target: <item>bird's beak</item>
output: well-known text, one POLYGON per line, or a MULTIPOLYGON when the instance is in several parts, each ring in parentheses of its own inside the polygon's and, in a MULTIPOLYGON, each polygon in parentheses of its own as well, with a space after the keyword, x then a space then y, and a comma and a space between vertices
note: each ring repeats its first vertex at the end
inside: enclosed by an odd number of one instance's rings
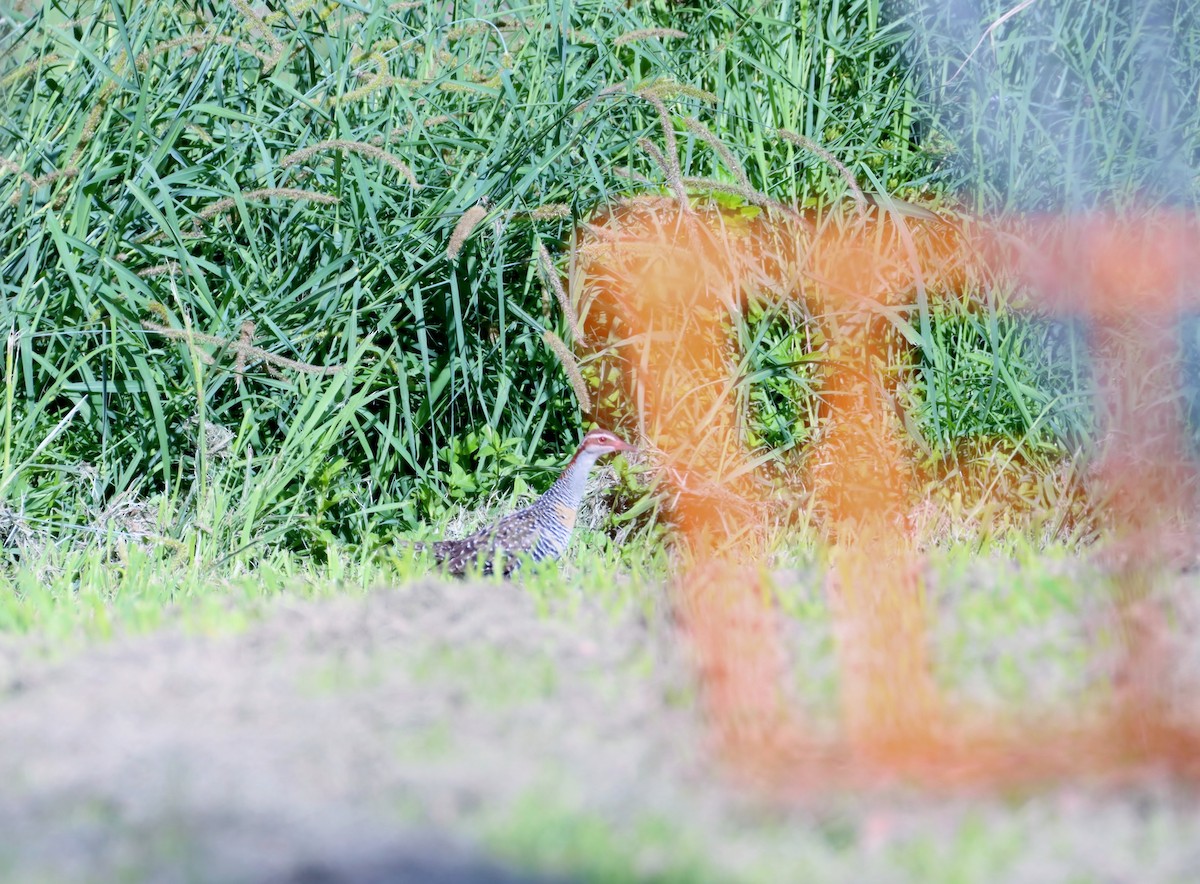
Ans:
POLYGON ((635 446, 618 439, 619 444, 615 449, 616 452, 632 452, 637 450, 635 446))

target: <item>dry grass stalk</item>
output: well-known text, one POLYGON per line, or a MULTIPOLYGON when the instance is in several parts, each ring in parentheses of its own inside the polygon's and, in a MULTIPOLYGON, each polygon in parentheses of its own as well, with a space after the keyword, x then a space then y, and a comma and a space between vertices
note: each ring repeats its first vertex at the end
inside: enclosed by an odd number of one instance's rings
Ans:
MULTIPOLYGON (((73 164, 80 155, 84 146, 94 137, 95 130, 106 109, 109 99, 117 91, 117 84, 115 80, 109 80, 101 89, 96 98, 96 103, 85 120, 78 145, 73 153, 71 163, 73 164)), ((117 75, 123 73, 128 62, 128 57, 123 51, 112 65, 112 72, 117 75)))
MULTIPOLYGON (((194 345, 198 343, 216 346, 224 350, 234 351, 242 361, 248 358, 263 360, 267 365, 284 368, 307 374, 330 375, 343 371, 344 365, 319 366, 290 359, 243 342, 246 337, 246 324, 243 325, 241 340, 235 341, 220 337, 171 327, 149 320, 143 320, 142 325, 146 330, 176 340, 185 340, 194 345)), ((211 364, 213 359, 205 354, 200 354, 200 358, 211 364)), ((248 323, 253 334, 253 323, 248 323)))
POLYGON ((490 81, 478 83, 450 80, 439 83, 437 87, 440 91, 450 93, 473 93, 486 95, 487 93, 480 91, 485 88, 494 88, 500 84, 499 76, 490 81))
POLYGON ((745 188, 752 188, 749 179, 742 165, 726 145, 698 119, 688 117, 684 119, 685 126, 694 134, 710 146, 722 159, 726 166, 735 176, 739 185, 745 188))
POLYGON ((691 206, 682 179, 679 175, 677 162, 673 164, 670 159, 666 156, 651 142, 645 138, 639 138, 638 144, 662 171, 667 180, 668 185, 674 193, 677 201, 685 208, 691 206))
POLYGON ((243 322, 239 336, 235 366, 235 385, 237 389, 241 389, 246 363, 246 351, 252 346, 256 324, 252 321, 248 320, 243 322))
POLYGON ((54 25, 55 29, 66 30, 78 28, 84 28, 90 25, 96 17, 94 14, 78 18, 70 19, 61 22, 54 25))
POLYGON ((374 43, 371 49, 375 52, 385 53, 397 48, 400 42, 393 38, 385 38, 374 43))
POLYGON ((340 29, 363 22, 366 18, 366 14, 362 13, 353 13, 353 14, 339 18, 334 26, 335 28, 340 29))
POLYGON ((0 156, 0 170, 6 170, 12 172, 20 177, 28 184, 32 186, 34 180, 33 176, 25 172, 20 165, 13 161, 0 156))
POLYGON ((457 41, 469 36, 492 32, 492 24, 480 21, 473 21, 465 24, 450 28, 445 31, 445 38, 449 41, 457 41))
POLYGON ((662 174, 669 179, 672 173, 669 161, 654 143, 647 138, 639 138, 637 143, 642 150, 646 153, 659 169, 662 174))
POLYGON ((501 75, 499 71, 495 73, 489 73, 470 64, 467 64, 462 67, 463 76, 471 81, 485 86, 494 87, 498 87, 501 82, 501 75))
MULTIPOLYGON (((433 127, 456 119, 455 115, 441 114, 422 119, 420 118, 415 119, 407 126, 399 126, 391 130, 386 137, 381 135, 372 136, 369 143, 378 147, 386 143, 391 143, 405 140, 411 136, 419 129, 433 127)), ((392 78, 392 85, 404 85, 405 81, 403 78, 392 78)))
POLYGON ((850 189, 860 214, 867 212, 868 202, 856 179, 847 167, 828 151, 803 135, 784 129, 777 129, 777 137, 795 144, 819 156, 839 171, 850 189))
POLYGON ((37 188, 48 185, 61 179, 70 179, 78 176, 81 170, 76 166, 71 166, 64 169, 51 172, 43 176, 33 179, 31 183, 31 188, 37 188))
POLYGON ((115 85, 111 82, 102 88, 97 98, 97 102, 85 119, 78 144, 72 155, 72 163, 79 159, 84 147, 89 143, 94 136, 97 127, 107 107, 108 98, 115 89, 115 85))
MULTIPOLYGON (((139 54, 134 63, 136 68, 144 71, 153 57, 184 45, 196 49, 208 45, 221 45, 230 46, 259 58, 264 66, 264 71, 270 71, 283 57, 284 45, 270 34, 269 41, 276 52, 266 53, 251 44, 226 35, 199 31, 163 42, 139 54)), ((72 155, 71 164, 75 163, 81 155, 83 147, 90 142, 105 111, 109 100, 116 91, 117 83, 111 79, 101 88, 94 105, 85 120, 78 144, 72 155)), ((123 72, 127 63, 127 56, 123 53, 113 65, 114 75, 123 72)), ((269 30, 264 24, 261 30, 268 35, 269 30)))
MULTIPOLYGON (((331 195, 292 188, 265 188, 241 193, 241 200, 249 202, 273 197, 298 201, 308 201, 323 204, 336 204, 340 202, 339 198, 331 195)), ((233 197, 228 197, 210 204, 198 212, 196 216, 198 221, 206 221, 233 208, 237 203, 237 199, 233 197)))
POLYGON ((414 191, 421 187, 412 170, 403 160, 377 146, 368 143, 348 140, 332 139, 292 152, 281 159, 280 166, 285 168, 307 160, 318 153, 330 150, 339 150, 364 155, 380 161, 394 168, 407 179, 414 191))
POLYGON ((317 18, 323 23, 328 24, 333 17, 344 11, 344 7, 339 0, 332 0, 325 4, 324 8, 317 12, 317 18))
MULTIPOLYGON (((403 0, 403 2, 398 2, 390 4, 387 8, 388 11, 393 13, 420 8, 426 5, 425 0, 403 0)), ((365 21, 367 16, 363 13, 355 13, 338 19, 337 27, 342 28, 365 21)), ((339 3, 338 8, 342 8, 339 3)))
POLYGON ((301 0, 301 2, 287 5, 283 9, 261 16, 261 21, 266 24, 272 25, 280 23, 287 17, 299 18, 318 4, 318 0, 301 0))
MULTIPOLYGON (((677 157, 677 146, 673 122, 663 100, 654 92, 644 89, 639 89, 634 94, 653 105, 658 114, 663 134, 667 156, 677 157)), ((677 158, 673 165, 678 175, 677 158)))
POLYGON ((212 136, 209 132, 199 125, 194 123, 190 123, 185 126, 185 130, 192 132, 203 142, 210 145, 214 144, 215 142, 212 136))
POLYGON ((632 180, 647 187, 653 188, 657 186, 646 177, 626 167, 616 167, 612 170, 617 176, 632 180))
POLYGON ((637 41, 649 39, 687 39, 688 33, 679 30, 666 28, 645 28, 627 32, 619 36, 612 41, 613 47, 619 47, 637 41))
POLYGON ((463 246, 475 228, 488 213, 488 204, 486 198, 468 209, 459 219, 452 233, 447 250, 447 257, 452 261, 456 259, 460 253, 463 246))
POLYGON ((579 342, 583 340, 583 333, 578 316, 565 290, 558 272, 548 251, 543 243, 539 243, 538 250, 539 264, 545 281, 550 287, 561 308, 572 334, 573 340, 579 342))
POLYGON ((582 227, 597 238, 606 242, 619 242, 622 238, 620 232, 605 226, 601 226, 590 222, 583 222, 582 227))
POLYGON ((222 45, 236 48, 259 59, 264 65, 264 69, 269 69, 276 61, 275 57, 259 49, 251 44, 226 35, 200 31, 160 43, 140 54, 134 62, 139 70, 145 70, 152 58, 176 48, 187 46, 195 50, 210 45, 222 45))
POLYGON ((573 354, 563 341, 553 331, 545 330, 542 336, 545 342, 558 359, 568 376, 582 413, 588 413, 593 409, 588 388, 573 354))
POLYGON ((1028 8, 1036 0, 1021 0, 1021 1, 994 20, 981 35, 976 43, 963 61, 952 75, 945 81, 944 85, 948 86, 955 80, 972 59, 987 38, 1007 20, 1028 8))
MULTIPOLYGON (((35 191, 41 188, 61 179, 68 179, 78 176, 80 171, 78 167, 72 166, 62 170, 57 170, 40 177, 34 178, 9 161, 0 158, 0 168, 6 168, 18 173, 22 179, 29 187, 30 191, 35 191)), ((19 189, 10 196, 8 202, 13 205, 18 204, 20 197, 19 189)))

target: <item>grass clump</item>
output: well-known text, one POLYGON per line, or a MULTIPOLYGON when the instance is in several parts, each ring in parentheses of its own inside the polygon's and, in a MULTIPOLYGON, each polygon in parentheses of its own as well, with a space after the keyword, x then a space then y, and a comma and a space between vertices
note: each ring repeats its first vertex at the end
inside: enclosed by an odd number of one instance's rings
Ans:
MULTIPOLYGON (((579 330, 567 293, 554 292, 562 311, 542 314, 536 245, 564 239, 573 216, 627 186, 614 170, 641 161, 638 139, 666 137, 661 161, 674 178, 724 175, 672 134, 675 119, 712 98, 722 110, 708 125, 718 162, 774 200, 831 199, 841 185, 818 168, 797 176, 766 127, 787 127, 827 142, 824 116, 805 123, 794 114, 808 87, 789 81, 762 114, 724 76, 747 50, 777 42, 759 79, 802 57, 812 77, 819 70, 820 34, 778 28, 764 11, 748 32, 723 12, 680 11, 686 21, 669 27, 652 7, 577 6, 560 28, 527 9, 466 8, 449 24, 414 3, 357 12, 299 2, 261 14, 242 4, 184 11, 152 4, 121 12, 106 3, 53 1, 9 21, 0 68, 1 270, 11 371, 6 372, 4 498, 30 516, 87 531, 87 502, 77 492, 83 472, 95 469, 100 498, 163 499, 174 517, 157 532, 184 544, 199 524, 223 534, 230 548, 273 542, 318 551, 330 536, 350 543, 409 527, 455 506, 447 449, 485 425, 516 445, 525 463, 572 449, 591 395, 571 369, 579 330), (209 456, 188 428, 212 424, 233 434, 221 458, 209 456), (561 40, 565 32, 591 34, 590 46, 561 40), (206 500, 230 505, 215 520, 206 500), (770 162, 746 163, 764 150, 770 162), (69 414, 69 432, 53 430, 69 414)), ((844 52, 872 71, 872 55, 898 46, 875 23, 841 40, 844 52)), ((918 164, 894 169, 897 182, 916 176, 918 164)), ((887 127, 908 126, 890 104, 887 127)), ((870 82, 903 81, 884 69, 870 82)))
MULTIPOLYGON (((371 544, 469 501, 454 493, 454 445, 488 427, 546 482, 589 419, 633 418, 629 404, 611 401, 620 357, 608 341, 584 353, 579 292, 552 269, 575 223, 631 188, 797 220, 843 206, 993 204, 992 195, 1033 193, 1030 175, 1046 175, 1046 193, 1073 193, 1067 154, 1046 169, 1029 159, 1051 134, 1104 121, 1116 96, 1121 124, 1086 157, 1097 186, 1151 181, 1142 135, 1158 132, 1174 160, 1196 152, 1192 110, 1140 124, 1130 109, 1140 87, 1114 48, 1158 39, 1173 62, 1195 57, 1180 21, 1079 14, 1073 0, 1035 4, 993 31, 994 65, 981 49, 950 86, 937 78, 961 52, 963 30, 987 26, 927 7, 886 10, 873 3, 633 6, 576 3, 561 20, 534 8, 467 3, 450 21, 411 1, 361 10, 298 1, 259 12, 245 4, 119 8, 98 0, 54 0, 6 13, 0 33, 0 321, 6 332, 0 504, 69 533, 92 530, 89 513, 107 501, 136 498, 172 515, 155 532, 188 546, 195 531, 220 534, 226 551, 275 544, 317 553, 330 541, 371 544), (1055 104, 1049 129, 1039 103, 1056 73, 1084 89, 1087 105, 1055 104), (976 93, 1012 82, 1029 86, 1003 95, 1020 113, 994 114, 976 93), (194 429, 213 425, 232 435, 219 457, 207 451, 194 429), (1043 24, 1056 36, 1053 52, 1031 52, 1043 24), (1001 165, 984 148, 1008 140, 1017 152, 1001 165), (1089 33, 1105 53, 1086 57, 1089 33), (560 309, 543 306, 547 281, 560 309)), ((1007 306, 986 294, 985 309, 955 317, 922 301, 904 329, 915 349, 909 407, 925 453, 944 457, 959 438, 1001 435, 1050 468, 1072 442, 1059 405, 1082 394, 1039 377, 1038 356, 1011 344, 1007 306)), ((806 317, 768 305, 732 318, 748 442, 765 468, 811 438, 820 384, 808 361, 819 348, 806 317)), ((475 483, 481 498, 511 484, 517 465, 493 484, 475 483)), ((1170 69, 1180 90, 1200 64, 1170 69)))

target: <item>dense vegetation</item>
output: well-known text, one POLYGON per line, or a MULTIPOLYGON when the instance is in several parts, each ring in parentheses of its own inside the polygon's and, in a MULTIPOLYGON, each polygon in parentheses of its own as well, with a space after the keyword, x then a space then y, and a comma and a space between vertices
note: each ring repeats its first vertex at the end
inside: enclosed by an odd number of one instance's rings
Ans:
MULTIPOLYGON (((807 142, 835 157, 865 189, 936 209, 1043 209, 1145 198, 1190 202, 1197 188, 1200 34, 1187 3, 1101 11, 1076 0, 1042 0, 972 45, 1007 5, 906 7, 869 1, 515 5, 487 2, 342 5, 150 4, 58 1, 4 17, 0 37, 0 321, 7 332, 0 420, 0 540, 13 549, 38 536, 156 537, 212 556, 272 544, 314 550, 331 541, 368 542, 482 500, 540 484, 588 418, 572 382, 572 307, 550 296, 540 246, 562 272, 572 227, 610 199, 664 186, 652 153, 666 148, 660 102, 694 197, 744 205, 738 163, 752 191, 803 209, 827 210, 846 199, 847 179, 807 142)), ((1000 290, 957 292, 921 309, 905 402, 915 449, 933 468, 962 456, 963 443, 1002 441, 1001 463, 1046 475, 1089 434, 1087 368, 1072 326, 1014 316, 1000 290)), ((767 455, 804 446, 816 412, 806 328, 784 306, 766 304, 738 316, 730 338, 750 346, 740 395, 753 405, 749 441, 767 455)), ((601 348, 581 365, 584 383, 597 384, 611 353, 601 348)))

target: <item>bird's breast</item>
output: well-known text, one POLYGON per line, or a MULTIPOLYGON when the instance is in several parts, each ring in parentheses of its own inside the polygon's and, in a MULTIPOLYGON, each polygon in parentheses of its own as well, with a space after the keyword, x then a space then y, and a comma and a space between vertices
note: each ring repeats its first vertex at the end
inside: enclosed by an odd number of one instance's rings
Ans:
POLYGON ((577 510, 567 504, 556 502, 553 508, 554 515, 558 522, 565 528, 568 533, 572 531, 576 520, 577 510))

